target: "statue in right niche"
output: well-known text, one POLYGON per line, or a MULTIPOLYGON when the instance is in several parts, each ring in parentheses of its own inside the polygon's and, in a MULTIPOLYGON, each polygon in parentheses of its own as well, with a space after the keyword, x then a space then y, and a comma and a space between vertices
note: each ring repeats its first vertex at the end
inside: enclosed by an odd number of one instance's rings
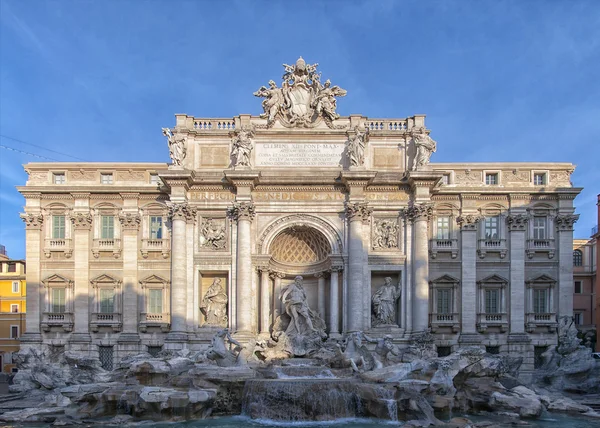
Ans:
POLYGON ((384 285, 379 288, 372 296, 372 326, 397 325, 396 320, 396 303, 400 295, 400 290, 399 286, 393 286, 391 277, 386 277, 384 281, 384 285))

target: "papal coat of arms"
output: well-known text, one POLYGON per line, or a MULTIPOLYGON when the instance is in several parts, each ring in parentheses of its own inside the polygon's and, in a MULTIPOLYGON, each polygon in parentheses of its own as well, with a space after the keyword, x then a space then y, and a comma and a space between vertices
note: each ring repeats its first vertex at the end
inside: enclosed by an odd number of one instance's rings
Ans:
POLYGON ((307 64, 301 56, 294 65, 283 64, 285 72, 282 78, 283 82, 280 89, 273 80, 269 81, 269 87, 262 86, 254 95, 266 99, 261 103, 265 112, 259 116, 267 119, 268 127, 272 125, 277 118, 284 126, 313 127, 323 120, 331 127, 332 121, 340 117, 336 112, 337 104, 336 97, 343 97, 348 92, 338 86, 332 86, 328 79, 323 85, 320 80, 322 74, 316 71, 318 64, 307 64))

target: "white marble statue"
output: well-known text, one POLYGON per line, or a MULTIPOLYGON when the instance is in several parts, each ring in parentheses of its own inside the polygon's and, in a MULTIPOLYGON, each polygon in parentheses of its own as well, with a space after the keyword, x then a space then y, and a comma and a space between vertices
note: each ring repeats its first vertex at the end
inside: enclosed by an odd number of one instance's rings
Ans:
POLYGON ((355 167, 363 166, 364 164, 365 150, 368 137, 368 130, 363 131, 361 132, 357 127, 354 134, 350 135, 347 144, 347 153, 349 160, 350 166, 355 167))
POLYGON ((399 227, 397 221, 389 219, 376 221, 374 229, 373 246, 374 249, 386 249, 397 248, 398 244, 397 240, 398 240, 399 227))
POLYGON ((183 161, 186 156, 187 150, 185 143, 186 139, 182 136, 175 136, 169 128, 162 128, 163 135, 167 137, 168 141, 169 153, 174 166, 182 166, 183 161))
POLYGON ((233 133, 232 148, 231 156, 234 167, 240 166, 247 167, 251 166, 250 156, 253 148, 251 138, 254 133, 246 128, 241 128, 233 133))
POLYGON ((200 247, 215 250, 221 250, 225 248, 227 243, 225 226, 224 222, 218 222, 214 219, 208 218, 203 220, 200 226, 200 247))
POLYGON ((372 322, 373 326, 386 325, 396 325, 396 302, 400 295, 400 289, 392 284, 392 278, 386 277, 384 281, 384 285, 379 288, 372 296, 372 322))
POLYGON ((314 102, 316 113, 319 115, 323 115, 330 120, 337 120, 340 116, 336 111, 337 105, 336 96, 341 97, 346 96, 347 91, 342 89, 338 86, 331 87, 331 81, 327 80, 324 86, 320 89, 315 98, 314 102))
POLYGON ((276 83, 272 79, 269 82, 269 88, 263 86, 257 91, 252 94, 256 96, 266 98, 261 104, 265 112, 259 116, 262 118, 266 118, 270 124, 275 118, 277 114, 284 106, 285 101, 282 89, 277 87, 276 83))
POLYGON ((426 134, 413 134, 413 140, 415 144, 416 149, 416 153, 413 161, 412 170, 417 170, 419 167, 424 166, 429 164, 431 156, 436 151, 437 145, 436 141, 434 140, 426 134))
POLYGON ((213 338, 211 344, 206 353, 207 360, 208 359, 215 362, 219 367, 230 367, 238 364, 243 345, 232 338, 228 328, 226 328, 217 332, 213 338))
POLYGON ((221 278, 215 278, 205 294, 202 300, 200 307, 201 312, 204 314, 207 326, 226 326, 228 321, 227 310, 228 297, 221 285, 221 278))

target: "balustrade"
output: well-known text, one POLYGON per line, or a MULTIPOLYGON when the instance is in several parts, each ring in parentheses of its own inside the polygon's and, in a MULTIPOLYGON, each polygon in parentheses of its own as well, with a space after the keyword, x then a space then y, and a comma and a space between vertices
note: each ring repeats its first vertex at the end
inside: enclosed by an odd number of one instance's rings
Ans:
POLYGON ((437 257, 437 253, 442 252, 447 252, 451 253, 451 258, 456 258, 458 253, 458 239, 432 239, 430 242, 430 253, 432 258, 434 259, 437 257))

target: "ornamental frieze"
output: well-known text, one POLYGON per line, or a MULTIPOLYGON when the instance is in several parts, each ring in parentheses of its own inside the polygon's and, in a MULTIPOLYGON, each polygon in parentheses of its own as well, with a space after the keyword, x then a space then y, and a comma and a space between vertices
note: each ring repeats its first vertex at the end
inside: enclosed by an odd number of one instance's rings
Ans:
POLYGON ((91 229, 92 221, 92 216, 88 213, 83 213, 79 212, 77 213, 71 213, 70 219, 74 227, 74 229, 87 230, 91 229))
POLYGON ((231 207, 227 211, 229 217, 235 221, 246 220, 252 221, 255 216, 255 205, 251 202, 239 202, 241 203, 236 203, 231 207))
POLYGON ((119 220, 121 224, 122 229, 127 230, 138 230, 141 219, 140 215, 136 213, 121 213, 119 216, 119 220))
POLYGON ((42 226, 43 222, 43 218, 42 214, 20 213, 20 218, 25 222, 26 229, 35 230, 40 230, 42 226))
POLYGON ((354 203, 347 203, 345 208, 346 212, 346 217, 351 221, 360 220, 364 222, 368 221, 371 215, 373 210, 368 207, 368 203, 364 202, 360 203, 359 201, 354 203))
POLYGON ((565 231, 573 231, 573 227, 579 218, 579 213, 574 215, 557 215, 555 218, 555 222, 558 232, 565 231))
POLYGON ((525 231, 526 229, 529 218, 528 215, 518 214, 516 215, 508 215, 506 219, 507 225, 509 231, 525 231))

